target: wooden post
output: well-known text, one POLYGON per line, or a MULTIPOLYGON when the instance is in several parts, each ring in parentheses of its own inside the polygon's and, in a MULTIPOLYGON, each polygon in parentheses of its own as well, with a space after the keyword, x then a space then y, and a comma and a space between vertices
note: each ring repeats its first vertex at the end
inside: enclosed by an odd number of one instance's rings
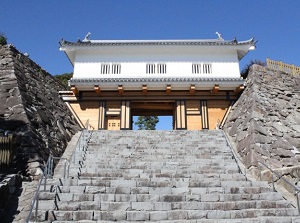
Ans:
POLYGON ((282 71, 283 71, 283 62, 281 61, 279 61, 279 70, 282 71))
POLYGON ((187 129, 186 124, 186 108, 185 101, 176 101, 176 114, 175 112, 176 118, 176 129, 181 130, 185 130, 187 129))
POLYGON ((296 73, 295 65, 293 63, 291 67, 292 67, 292 74, 295 75, 296 73))
POLYGON ((131 124, 130 107, 130 101, 122 101, 121 104, 121 130, 130 130, 131 128, 131 124))
POLYGON ((269 68, 271 68, 270 63, 270 59, 268 58, 266 58, 267 66, 269 68))
POLYGON ((207 100, 202 100, 200 101, 201 109, 201 115, 202 129, 209 129, 208 113, 207 100))
POLYGON ((99 114, 98 125, 98 129, 103 130, 105 129, 106 117, 106 102, 104 101, 99 101, 99 114))

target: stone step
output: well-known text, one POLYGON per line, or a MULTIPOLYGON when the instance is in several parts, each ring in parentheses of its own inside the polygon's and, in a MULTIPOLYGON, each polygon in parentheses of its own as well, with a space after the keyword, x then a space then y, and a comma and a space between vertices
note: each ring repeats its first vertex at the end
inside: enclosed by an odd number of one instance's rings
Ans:
MULTIPOLYGON (((114 147, 129 148, 165 148, 172 149, 178 147, 182 147, 187 145, 198 148, 206 148, 211 146, 215 148, 221 147, 223 146, 227 146, 227 141, 224 139, 219 140, 215 138, 206 139, 198 138, 194 139, 185 137, 177 138, 162 139, 158 136, 155 140, 143 139, 136 140, 134 141, 126 140, 124 137, 119 139, 113 138, 108 138, 105 140, 93 139, 89 141, 89 145, 98 148, 104 148, 110 146, 114 147)), ((186 147, 189 148, 191 147, 186 147)))
MULTIPOLYGON (((44 199, 49 200, 54 198, 55 193, 90 193, 99 191, 99 193, 108 194, 104 196, 114 197, 113 193, 114 194, 129 194, 127 195, 133 194, 137 197, 139 193, 142 196, 148 196, 151 201, 153 195, 156 197, 160 195, 158 195, 152 192, 153 188, 145 187, 137 187, 129 188, 125 187, 111 188, 92 186, 53 186, 47 185, 46 191, 40 191, 40 199, 44 199)), ((226 187, 193 188, 171 188, 169 195, 193 195, 216 194, 256 194, 272 192, 269 186, 256 186, 252 185, 251 187, 234 187, 230 186, 226 187)), ((165 196, 169 194, 161 194, 160 196, 165 196)))
POLYGON ((106 140, 90 140, 88 146, 94 148, 107 148, 112 147, 112 149, 116 148, 129 149, 168 149, 172 150, 176 148, 181 148, 186 147, 187 149, 192 148, 206 149, 210 147, 214 149, 219 149, 223 147, 227 147, 228 145, 226 139, 218 140, 214 138, 206 140, 201 140, 201 138, 197 138, 197 140, 192 140, 188 138, 175 139, 174 142, 174 138, 166 139, 162 139, 157 137, 156 141, 149 142, 149 140, 127 141, 119 141, 113 138, 109 138, 106 140), (183 140, 185 142, 179 142, 183 140))
POLYGON ((201 167, 214 167, 225 168, 230 167, 235 169, 239 168, 230 159, 227 163, 227 161, 222 159, 212 160, 209 162, 208 160, 201 162, 201 160, 190 160, 190 162, 181 162, 176 160, 168 159, 169 160, 164 159, 160 160, 159 157, 156 162, 145 161, 137 160, 121 159, 117 160, 97 160, 97 158, 95 158, 95 160, 86 159, 86 160, 90 160, 90 162, 83 161, 83 165, 86 165, 81 168, 93 168, 95 169, 99 167, 110 168, 115 167, 112 169, 120 168, 128 166, 132 168, 136 168, 140 169, 142 167, 147 167, 148 169, 159 168, 167 168, 171 167, 182 168, 188 168, 193 169, 201 167))
POLYGON ((118 164, 118 162, 131 164, 134 165, 150 165, 148 166, 163 165, 192 166, 196 165, 201 166, 206 166, 210 165, 213 166, 230 165, 234 165, 234 162, 232 162, 232 158, 225 159, 221 158, 215 159, 207 159, 209 158, 203 159, 191 158, 189 163, 185 160, 175 159, 169 158, 157 157, 153 156, 153 159, 156 159, 156 161, 152 162, 143 158, 139 159, 139 157, 132 157, 132 159, 129 158, 119 157, 119 160, 113 160, 109 158, 108 156, 106 160, 102 158, 92 157, 88 157, 84 156, 82 160, 89 160, 90 162, 86 164, 90 166, 93 165, 103 165, 114 164, 118 164))
POLYGON ((252 187, 237 188, 233 187, 223 188, 219 187, 203 188, 170 188, 172 189, 161 188, 137 187, 131 188, 123 187, 113 188, 109 188, 93 186, 89 186, 85 187, 81 186, 61 186, 56 188, 51 188, 47 191, 40 191, 40 200, 48 200, 55 199, 56 193, 59 195, 59 199, 72 200, 74 196, 78 197, 78 194, 93 194, 93 196, 88 196, 87 200, 88 199, 97 200, 107 199, 112 200, 118 200, 118 194, 122 197, 130 196, 131 198, 136 197, 136 201, 141 200, 147 201, 151 200, 160 199, 160 197, 172 196, 186 196, 185 201, 193 200, 214 201, 225 200, 227 201, 231 198, 235 200, 235 201, 248 199, 252 200, 256 199, 257 200, 262 199, 267 200, 268 196, 274 200, 280 200, 283 198, 280 196, 275 197, 270 190, 270 188, 252 187))
MULTIPOLYGON (((300 217, 288 217, 274 216, 276 217, 269 216, 263 217, 265 216, 259 216, 261 217, 253 218, 233 219, 207 219, 187 220, 188 219, 180 220, 172 220, 154 221, 156 220, 150 221, 143 221, 146 223, 154 223, 152 222, 159 223, 226 223, 230 222, 231 223, 299 223, 300 221, 300 217)), ((85 220, 81 221, 77 221, 77 223, 109 223, 116 222, 116 221, 112 221, 100 220, 99 221, 93 220, 85 220)), ((74 221, 72 221, 53 221, 53 223, 70 223, 74 221)), ((140 223, 140 221, 131 221, 129 222, 135 223, 139 222, 140 223)), ((126 222, 128 221, 118 221, 122 223, 126 222)))
POLYGON ((184 138, 176 138, 162 139, 158 137, 157 138, 156 140, 142 139, 134 141, 124 140, 124 138, 121 138, 121 140, 119 140, 115 138, 108 138, 105 140, 90 140, 88 145, 93 147, 100 148, 109 148, 107 147, 111 146, 114 148, 118 147, 125 148, 160 148, 164 149, 165 148, 172 149, 178 147, 182 147, 188 145, 197 148, 206 148, 211 146, 215 148, 226 146, 227 146, 227 141, 224 139, 219 140, 215 138, 207 139, 204 140, 200 138, 198 138, 195 140, 186 137, 184 138), (180 142, 183 140, 185 142, 180 142))
POLYGON ((102 159, 100 158, 107 157, 112 159, 115 158, 136 158, 134 157, 140 158, 154 158, 151 156, 155 156, 169 158, 176 158, 180 159, 191 158, 195 159, 195 158, 199 159, 203 158, 204 159, 210 158, 215 159, 222 158, 220 159, 227 158, 232 158, 232 154, 230 153, 225 153, 224 150, 206 150, 198 149, 194 148, 191 152, 187 153, 183 153, 182 149, 171 150, 169 149, 165 149, 166 151, 154 149, 149 149, 147 150, 143 149, 139 150, 135 149, 123 149, 119 148, 111 151, 105 149, 99 148, 98 149, 93 151, 90 147, 87 151, 81 151, 85 153, 85 155, 90 157, 93 155, 97 158, 102 159), (116 155, 120 155, 118 157, 114 156, 116 155), (214 154, 214 153, 218 153, 219 154, 214 154), (147 155, 146 157, 142 156, 147 155))
POLYGON ((168 196, 158 197, 157 200, 147 201, 137 201, 135 196, 123 196, 120 195, 116 196, 117 200, 109 202, 107 201, 71 201, 67 202, 63 201, 50 202, 46 200, 41 200, 39 204, 39 210, 54 210, 67 211, 90 210, 97 211, 95 210, 108 211, 158 211, 181 210, 222 210, 226 211, 246 209, 270 209, 291 208, 291 204, 284 200, 276 201, 268 201, 264 200, 254 201, 239 201, 231 202, 233 201, 221 202, 198 202, 201 200, 195 201, 184 201, 185 197, 181 196, 168 196))
POLYGON ((90 141, 88 145, 91 148, 97 149, 102 148, 107 148, 111 147, 112 149, 119 148, 126 149, 124 148, 131 149, 139 149, 141 150, 146 149, 144 150, 151 149, 162 149, 160 150, 166 149, 173 150, 177 148, 181 148, 186 147, 187 149, 194 148, 201 150, 202 149, 213 148, 211 149, 222 150, 220 149, 228 146, 228 145, 226 140, 221 140, 209 139, 215 141, 211 142, 213 141, 204 141, 200 139, 194 141, 186 138, 184 138, 185 142, 186 143, 175 143, 174 138, 168 139, 159 139, 158 137, 157 141, 150 142, 146 140, 142 140, 134 142, 126 141, 116 141, 116 139, 111 138, 106 140, 102 140, 90 141), (113 141, 108 141, 108 140, 112 140, 113 141))
POLYGON ((144 163, 145 165, 154 166, 157 164, 161 165, 165 165, 171 163, 177 164, 178 166, 183 165, 193 165, 204 166, 213 165, 217 166, 222 165, 233 165, 235 164, 231 157, 209 158, 203 158, 201 159, 194 156, 192 157, 188 157, 185 159, 181 157, 180 158, 164 157, 156 156, 144 158, 142 158, 142 156, 133 157, 135 156, 127 157, 120 157, 116 159, 115 158, 107 157, 101 157, 93 156, 89 155, 91 156, 76 156, 75 159, 82 158, 82 160, 86 160, 90 161, 86 163, 87 166, 102 165, 114 164, 123 163, 128 163, 132 164, 139 165, 144 163), (153 160, 154 159, 157 161, 153 162, 153 160))
POLYGON ((257 209, 235 210, 228 211, 220 210, 180 210, 158 211, 144 211, 140 210, 134 211, 93 211, 89 210, 83 211, 62 211, 58 210, 52 211, 47 211, 39 210, 39 221, 52 220, 74 221, 87 220, 119 221, 159 221, 170 220, 201 219, 205 218, 208 219, 227 219, 229 222, 231 219, 252 218, 259 217, 282 216, 298 216, 298 211, 293 208, 275 208, 273 209, 257 209))
MULTIPOLYGON (((159 178, 134 178, 129 180, 120 178, 103 180, 103 179, 92 178, 88 179, 73 179, 67 180, 69 179, 59 180, 51 180, 51 185, 60 185, 64 186, 68 185, 73 186, 84 186, 88 185, 92 186, 115 187, 126 187, 130 188, 135 187, 159 187, 182 188, 188 188, 209 187, 249 187, 253 185, 251 181, 229 180, 225 179, 203 178, 200 180, 196 179, 184 178, 171 178, 167 180, 159 178)), ((50 181, 48 179, 48 185, 50 185, 50 181)))
POLYGON ((160 148, 171 148, 174 146, 191 145, 201 147, 212 145, 214 146, 221 145, 227 145, 227 141, 223 138, 219 137, 210 137, 212 138, 204 137, 192 137, 194 138, 188 137, 179 137, 181 138, 172 137, 163 139, 158 136, 155 138, 149 138, 151 137, 144 138, 140 138, 137 140, 129 140, 124 137, 118 137, 120 138, 112 137, 108 137, 104 139, 102 139, 92 138, 89 142, 89 146, 102 147, 104 147, 110 145, 114 146, 118 145, 119 146, 126 147, 126 146, 130 148, 137 147, 145 148, 146 147, 156 147, 158 144, 161 145, 160 148), (98 143, 100 142, 101 144, 98 143))
MULTIPOLYGON (((186 169, 188 168, 182 169, 169 168, 167 169, 162 168, 154 169, 149 169, 142 167, 139 169, 128 168, 130 167, 121 169, 114 168, 110 168, 111 172, 116 173, 127 172, 131 170, 132 170, 132 173, 136 172, 137 173, 154 173, 178 175, 191 173, 192 172, 196 174, 211 174, 209 173, 216 174, 237 174, 239 173, 239 169, 235 167, 227 167, 226 169, 219 167, 220 168, 214 167, 210 167, 204 168, 204 167, 196 169, 186 169)), ((78 169, 75 169, 71 168, 70 170, 70 174, 73 175, 75 174, 76 176, 81 174, 82 172, 82 177, 86 176, 87 177, 92 177, 97 176, 98 173, 94 174, 96 170, 92 169, 86 172, 85 172, 84 168, 82 171, 78 169), (91 173, 90 175, 88 174, 91 173)), ((96 169, 98 170, 97 172, 107 171, 109 169, 107 168, 100 168, 96 169)))
POLYGON ((134 180, 138 179, 147 180, 161 180, 165 181, 194 180, 203 181, 201 180, 211 179, 227 181, 245 181, 247 180, 245 176, 241 174, 235 173, 229 174, 231 173, 225 174, 183 174, 163 173, 165 174, 157 173, 134 173, 114 172, 106 171, 106 173, 104 172, 96 172, 96 170, 95 169, 93 173, 93 169, 88 169, 84 168, 86 169, 81 169, 80 174, 80 179, 84 179, 89 178, 89 179, 110 180, 116 180, 118 179, 123 180, 127 180, 131 179, 134 180))
POLYGON ((133 188, 129 188, 125 187, 121 188, 111 188, 99 187, 87 186, 87 188, 79 188, 73 192, 64 193, 63 190, 59 193, 49 192, 40 192, 40 200, 44 199, 48 200, 56 198, 59 201, 99 201, 106 198, 111 200, 114 199, 116 200, 127 195, 133 199, 139 200, 146 199, 151 200, 155 199, 164 200, 167 198, 176 199, 180 197, 183 201, 187 201, 196 200, 200 202, 231 202, 247 200, 249 201, 254 200, 279 201, 283 200, 282 196, 278 193, 274 192, 267 192, 255 194, 247 194, 243 193, 239 194, 213 193, 208 192, 202 188, 196 188, 189 191, 193 194, 179 194, 177 190, 173 190, 169 188, 139 188, 141 187, 133 188))
POLYGON ((181 149, 172 150, 168 149, 165 149, 166 151, 154 149, 150 149, 146 150, 144 149, 136 150, 138 149, 133 149, 125 151, 120 148, 115 149, 110 151, 104 148, 98 148, 93 150, 89 147, 87 151, 76 152, 76 155, 84 154, 88 157, 95 156, 94 158, 100 159, 105 157, 110 158, 115 158, 116 155, 120 155, 116 158, 145 158, 149 159, 157 156, 161 158, 185 159, 185 155, 187 158, 200 159, 200 158, 207 159, 211 158, 212 159, 218 159, 218 158, 222 159, 226 158, 228 159, 232 158, 232 154, 224 152, 224 150, 217 150, 215 149, 205 150, 194 148, 192 152, 187 153, 183 153, 181 149), (143 156, 148 155, 145 157, 143 156))

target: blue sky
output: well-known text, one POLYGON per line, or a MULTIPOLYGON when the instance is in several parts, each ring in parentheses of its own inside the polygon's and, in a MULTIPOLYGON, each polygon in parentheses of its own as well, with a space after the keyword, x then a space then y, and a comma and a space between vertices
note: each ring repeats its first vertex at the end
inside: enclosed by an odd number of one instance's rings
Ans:
POLYGON ((215 31, 220 32, 225 40, 236 38, 241 41, 249 39, 253 37, 258 40, 257 49, 246 55, 241 62, 241 69, 252 59, 258 59, 264 61, 267 57, 300 66, 300 12, 300 0, 287 0, 283 1, 275 0, 253 0, 249 1, 241 0, 116 0, 98 0, 74 1, 54 0, 49 1, 31 0, 27 1, 7 0, 1 0, 0 32, 4 32, 8 38, 8 42, 13 44, 23 53, 27 52, 33 60, 53 75, 72 71, 72 67, 64 53, 59 51, 59 42, 62 37, 66 40, 75 41, 79 38, 83 39, 87 32, 91 32, 91 39, 201 39, 216 38, 215 31))

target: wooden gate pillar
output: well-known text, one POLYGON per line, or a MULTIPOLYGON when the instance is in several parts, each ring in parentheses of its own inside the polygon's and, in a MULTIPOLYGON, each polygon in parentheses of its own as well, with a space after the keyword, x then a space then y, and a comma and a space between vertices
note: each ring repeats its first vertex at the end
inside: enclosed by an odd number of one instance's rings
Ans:
POLYGON ((105 121, 106 113, 106 102, 104 101, 99 101, 99 118, 98 129, 100 130, 104 130, 105 128, 105 123, 106 119, 105 121))
POLYGON ((209 129, 208 114, 207 102, 208 101, 204 100, 199 101, 201 102, 201 115, 202 129, 209 129))
POLYGON ((176 120, 176 129, 179 130, 185 130, 187 129, 186 116, 186 110, 185 101, 176 101, 176 111, 175 113, 176 117, 175 122, 176 120))
POLYGON ((130 101, 121 101, 121 124, 120 129, 123 130, 130 130, 131 128, 131 123, 130 106, 130 101))

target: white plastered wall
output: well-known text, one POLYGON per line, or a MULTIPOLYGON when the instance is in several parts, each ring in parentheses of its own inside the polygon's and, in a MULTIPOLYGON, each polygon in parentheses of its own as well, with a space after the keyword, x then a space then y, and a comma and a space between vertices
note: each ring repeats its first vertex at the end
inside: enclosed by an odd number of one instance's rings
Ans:
POLYGON ((141 48, 135 47, 108 47, 95 51, 77 51, 76 58, 74 62, 74 78, 110 78, 114 77, 123 78, 146 77, 208 77, 212 78, 217 77, 238 78, 240 77, 239 64, 236 51, 224 48, 216 48, 178 47, 145 47, 141 48), (146 63, 162 63, 166 64, 166 74, 146 74, 146 63), (192 74, 192 63, 208 63, 212 65, 212 74, 203 74, 203 71, 199 74, 192 74), (121 74, 101 74, 101 63, 116 64, 121 64, 121 74))

